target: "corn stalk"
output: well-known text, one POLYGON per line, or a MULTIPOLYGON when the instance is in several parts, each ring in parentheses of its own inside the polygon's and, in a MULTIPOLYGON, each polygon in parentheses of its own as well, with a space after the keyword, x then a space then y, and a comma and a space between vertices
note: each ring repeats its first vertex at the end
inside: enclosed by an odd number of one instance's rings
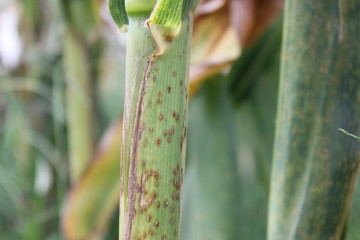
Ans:
POLYGON ((356 132, 360 127, 360 80, 360 55, 358 49, 360 33, 360 2, 355 0, 324 0, 318 1, 290 0, 286 3, 280 92, 271 186, 268 235, 268 240, 311 240, 328 239, 337 240, 344 239, 354 186, 358 175, 360 150, 356 140, 340 132, 338 128, 345 129, 350 132, 356 132))
POLYGON ((124 120, 121 170, 119 239, 125 240, 134 239, 179 239, 180 209, 181 189, 183 177, 186 142, 186 133, 188 98, 188 80, 190 43, 192 27, 192 12, 195 4, 191 1, 173 0, 156 1, 142 0, 130 0, 125 2, 113 0, 109 2, 110 10, 115 21, 122 30, 128 20, 128 38, 124 120))

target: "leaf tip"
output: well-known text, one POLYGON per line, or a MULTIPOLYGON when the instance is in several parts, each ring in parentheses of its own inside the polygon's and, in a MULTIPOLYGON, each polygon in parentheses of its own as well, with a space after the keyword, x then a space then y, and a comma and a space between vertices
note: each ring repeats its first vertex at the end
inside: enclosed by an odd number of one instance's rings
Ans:
POLYGON ((360 137, 350 133, 345 130, 341 128, 338 128, 338 130, 345 134, 354 138, 358 140, 360 140, 360 137))

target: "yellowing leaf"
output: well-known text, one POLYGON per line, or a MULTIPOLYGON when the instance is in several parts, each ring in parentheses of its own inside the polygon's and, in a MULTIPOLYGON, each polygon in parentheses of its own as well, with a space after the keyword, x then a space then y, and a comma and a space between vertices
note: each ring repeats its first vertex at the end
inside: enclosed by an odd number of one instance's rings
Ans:
POLYGON ((106 231, 107 225, 117 206, 119 195, 119 180, 120 176, 119 172, 120 164, 120 148, 122 136, 122 122, 120 119, 110 127, 103 138, 97 154, 87 170, 76 185, 73 188, 69 195, 65 205, 62 221, 63 232, 67 240, 92 239, 99 239, 106 231))

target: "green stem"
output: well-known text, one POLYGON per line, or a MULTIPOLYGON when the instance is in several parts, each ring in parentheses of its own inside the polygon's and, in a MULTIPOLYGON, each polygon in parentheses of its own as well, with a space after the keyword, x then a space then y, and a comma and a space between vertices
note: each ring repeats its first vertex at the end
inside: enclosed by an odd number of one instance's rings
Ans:
POLYGON ((162 55, 155 55, 158 49, 150 32, 145 23, 151 14, 132 14, 128 12, 129 18, 129 25, 127 57, 127 67, 125 104, 121 170, 120 219, 120 228, 119 239, 125 240, 134 239, 179 239, 180 209, 181 189, 183 176, 186 142, 186 132, 188 97, 188 82, 189 60, 192 19, 191 13, 183 18, 180 33, 172 41, 162 55))
POLYGON ((289 0, 286 5, 280 91, 270 197, 268 240, 297 240, 342 239, 349 213, 354 185, 358 175, 360 150, 358 143, 344 134, 339 134, 338 128, 341 127, 352 132, 360 128, 360 80, 360 57, 358 49, 360 38, 360 2, 355 0, 321 0, 317 1, 289 0))
POLYGON ((68 135, 69 149, 70 177, 72 182, 74 182, 80 177, 93 154, 94 145, 93 128, 93 113, 91 97, 90 74, 89 60, 83 42, 73 31, 68 28, 65 32, 64 41, 64 63, 66 71, 67 85, 66 93, 67 107, 68 135))

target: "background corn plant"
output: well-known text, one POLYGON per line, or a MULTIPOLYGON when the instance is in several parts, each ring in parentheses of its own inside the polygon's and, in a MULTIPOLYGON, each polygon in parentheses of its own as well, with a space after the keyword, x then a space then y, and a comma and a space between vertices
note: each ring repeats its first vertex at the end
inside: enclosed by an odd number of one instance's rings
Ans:
MULTIPOLYGON (((356 182, 360 146, 358 141, 337 129, 342 128, 355 135, 359 135, 359 55, 358 47, 360 6, 356 1, 287 1, 283 18, 281 13, 283 2, 274 0, 208 0, 201 1, 194 16, 190 71, 188 139, 183 191, 181 239, 243 239, 250 240, 279 239, 335 239, 356 240, 360 238, 360 192, 356 182), (355 194, 351 206, 351 191, 355 194)), ((106 2, 101 0, 86 1, 0 0, 0 239, 118 239, 119 168, 124 90, 126 34, 120 34, 110 16, 106 2)))

